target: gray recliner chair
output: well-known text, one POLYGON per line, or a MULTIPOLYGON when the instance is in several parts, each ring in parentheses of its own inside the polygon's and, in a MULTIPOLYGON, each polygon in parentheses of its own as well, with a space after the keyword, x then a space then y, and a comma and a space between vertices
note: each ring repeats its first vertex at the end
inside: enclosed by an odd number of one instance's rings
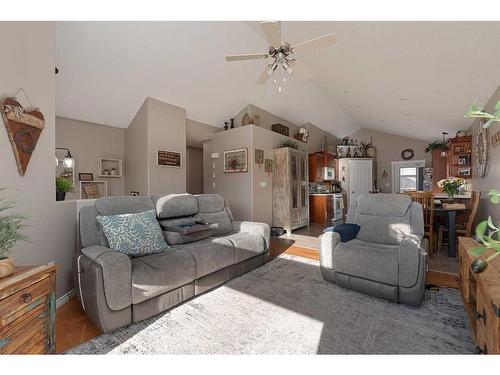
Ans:
POLYGON ((424 290, 428 241, 423 239, 424 231, 423 213, 420 203, 412 202, 410 196, 398 194, 367 194, 358 196, 356 200, 351 201, 346 222, 361 226, 357 238, 347 242, 341 242, 339 234, 334 232, 326 232, 320 238, 320 259, 321 271, 324 279, 346 288, 391 301, 416 306, 420 305, 424 290))

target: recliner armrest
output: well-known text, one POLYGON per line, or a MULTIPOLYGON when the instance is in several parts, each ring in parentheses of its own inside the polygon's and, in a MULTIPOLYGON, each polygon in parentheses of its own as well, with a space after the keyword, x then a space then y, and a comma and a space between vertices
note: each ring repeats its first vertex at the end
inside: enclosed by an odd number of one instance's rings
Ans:
POLYGON ((410 235, 406 235, 400 245, 398 258, 399 260, 399 285, 408 288, 415 286, 418 280, 421 262, 425 262, 426 260, 427 251, 423 246, 422 238, 416 235, 412 234, 410 235))
POLYGON ((334 251, 337 246, 341 241, 339 233, 329 231, 324 233, 320 237, 320 265, 330 269, 334 269, 333 264, 333 257, 334 251))
POLYGON ((82 255, 90 259, 91 263, 87 270, 83 269, 78 271, 80 272, 80 277, 85 277, 85 272, 90 272, 90 268, 96 264, 102 268, 103 276, 104 290, 107 304, 111 310, 120 310, 131 305, 132 301, 131 282, 132 284, 132 268, 130 259, 127 255, 102 246, 91 246, 81 249, 82 255))
POLYGON ((232 221, 233 231, 238 231, 250 233, 260 234, 264 239, 266 246, 266 250, 269 250, 270 240, 270 226, 266 223, 246 221, 232 221))

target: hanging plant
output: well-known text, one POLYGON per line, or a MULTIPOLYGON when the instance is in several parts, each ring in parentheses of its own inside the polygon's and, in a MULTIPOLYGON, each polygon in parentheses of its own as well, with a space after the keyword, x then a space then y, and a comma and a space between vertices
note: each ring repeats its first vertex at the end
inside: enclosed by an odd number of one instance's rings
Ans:
MULTIPOLYGON (((490 249, 494 250, 494 253, 486 259, 475 259, 471 264, 471 269, 476 273, 484 271, 489 263, 500 254, 500 245, 499 228, 500 224, 495 225, 491 217, 487 220, 479 223, 476 228, 476 236, 475 240, 481 244, 481 245, 470 250, 469 252, 472 256, 477 257, 481 256, 486 250, 490 249)), ((500 193, 495 190, 491 190, 488 194, 491 203, 496 204, 500 203, 500 193)))
POLYGON ((483 125, 484 128, 488 128, 494 122, 500 122, 500 101, 497 102, 494 108, 495 112, 492 114, 487 113, 476 104, 477 100, 471 105, 469 110, 464 117, 471 118, 482 118, 487 120, 483 125))

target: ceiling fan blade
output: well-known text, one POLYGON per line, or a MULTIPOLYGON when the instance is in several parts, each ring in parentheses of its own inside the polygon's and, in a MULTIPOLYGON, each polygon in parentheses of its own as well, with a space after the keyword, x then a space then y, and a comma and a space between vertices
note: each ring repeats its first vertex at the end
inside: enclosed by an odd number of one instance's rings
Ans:
POLYGON ((263 30, 270 45, 271 46, 277 48, 281 46, 281 23, 278 21, 268 21, 264 22, 261 22, 261 26, 263 30))
POLYGON ((227 61, 235 61, 244 60, 263 59, 269 56, 268 55, 264 53, 257 53, 253 54, 248 54, 232 55, 226 56, 225 59, 227 61))
POLYGON ((257 84, 265 84, 268 80, 270 76, 268 69, 266 68, 261 75, 260 74, 258 81, 257 79, 257 84))
POLYGON ((310 79, 314 77, 315 73, 314 69, 308 65, 298 60, 292 60, 288 62, 291 67, 292 67, 293 71, 299 74, 308 79, 310 79))
POLYGON ((333 44, 337 41, 336 40, 335 36, 332 34, 328 34, 311 40, 300 43, 292 47, 292 51, 297 52, 301 51, 300 52, 311 49, 325 47, 333 44))

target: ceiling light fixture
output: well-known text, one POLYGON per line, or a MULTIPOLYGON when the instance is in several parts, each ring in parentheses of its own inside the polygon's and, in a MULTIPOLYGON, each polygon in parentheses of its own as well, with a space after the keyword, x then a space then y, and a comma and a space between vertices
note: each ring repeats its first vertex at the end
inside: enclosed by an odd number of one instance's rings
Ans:
POLYGON ((449 134, 446 132, 442 132, 442 138, 443 138, 442 142, 445 148, 442 150, 440 155, 443 159, 444 158, 448 156, 446 144, 446 136, 449 134))

